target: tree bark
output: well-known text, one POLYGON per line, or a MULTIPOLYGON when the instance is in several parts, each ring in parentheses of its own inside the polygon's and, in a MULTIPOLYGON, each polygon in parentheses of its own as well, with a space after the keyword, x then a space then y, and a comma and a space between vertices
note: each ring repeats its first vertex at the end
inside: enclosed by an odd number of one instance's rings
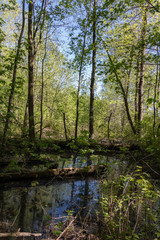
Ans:
POLYGON ((122 94, 125 106, 127 117, 130 124, 132 130, 135 135, 137 133, 131 117, 129 109, 128 102, 124 88, 121 81, 120 80, 115 67, 111 57, 108 50, 106 50, 108 56, 111 63, 113 67, 116 79, 120 87, 122 94))
POLYGON ((90 93, 90 105, 89 122, 89 136, 91 140, 93 138, 94 128, 94 91, 95 79, 96 63, 96 12, 97 0, 94 0, 93 17, 93 44, 92 61, 92 72, 91 76, 90 93))
MULTIPOLYGON (((153 113, 154 117, 153 124, 153 133, 155 137, 156 135, 155 129, 156 123, 157 109, 156 108, 157 94, 158 81, 159 69, 159 62, 157 62, 156 77, 156 79, 154 89, 154 93, 153 108, 153 113)), ((157 55, 158 53, 158 46, 157 48, 157 55)))
POLYGON ((110 137, 110 123, 112 115, 112 112, 111 112, 108 118, 108 140, 110 137))
MULTIPOLYGON (((83 43, 81 57, 79 72, 79 78, 78 85, 77 96, 76 111, 76 116, 75 131, 75 139, 77 139, 78 131, 79 115, 79 98, 81 86, 82 71, 83 65, 84 56, 86 41, 87 30, 87 26, 85 26, 85 30, 83 38, 83 43)), ((89 18, 90 10, 89 12, 88 16, 89 18)), ((91 9, 91 4, 90 7, 91 9)))
POLYGON ((42 233, 37 233, 23 232, 15 232, 13 233, 0 233, 0 238, 8 238, 15 237, 13 238, 22 237, 33 237, 31 236, 35 237, 39 237, 42 236, 42 233))
POLYGON ((25 111, 23 123, 22 132, 22 137, 25 137, 27 134, 27 130, 28 130, 27 126, 28 112, 28 98, 27 101, 25 108, 25 111))
POLYGON ((44 65, 47 52, 46 50, 47 44, 47 37, 48 31, 46 34, 45 48, 45 52, 42 60, 42 76, 41 81, 42 79, 41 84, 41 116, 40 131, 40 140, 42 136, 43 122, 43 100, 44 86, 44 65))
POLYGON ((66 120, 66 116, 64 112, 63 115, 63 119, 64 127, 66 142, 68 139, 67 133, 66 120))
POLYGON ((34 142, 35 140, 35 132, 34 115, 34 98, 33 94, 34 76, 33 72, 34 70, 34 48, 33 31, 32 32, 33 24, 33 8, 34 8, 33 4, 33 0, 31 0, 29 1, 28 20, 28 45, 29 43, 28 50, 28 100, 29 118, 29 136, 30 142, 34 142))
POLYGON ((77 139, 78 128, 79 114, 79 97, 81 86, 82 71, 83 63, 84 55, 85 45, 86 39, 87 29, 85 29, 84 37, 83 40, 83 44, 81 58, 79 73, 79 78, 78 85, 77 96, 76 111, 76 117, 75 132, 75 139, 77 139))
POLYGON ((145 66, 145 58, 146 42, 145 44, 146 35, 147 17, 147 13, 145 8, 143 11, 142 9, 142 27, 141 34, 140 51, 140 76, 138 90, 139 90, 138 93, 138 132, 140 135, 141 129, 141 124, 143 120, 143 108, 144 88, 144 84, 145 66))
POLYGON ((41 10, 37 18, 37 25, 33 27, 33 15, 34 9, 33 0, 30 0, 28 6, 28 54, 28 99, 29 119, 29 136, 30 142, 35 142, 35 133, 34 114, 34 93, 33 89, 34 83, 34 64, 36 55, 40 45, 42 41, 42 31, 44 24, 46 14, 47 0, 42 0, 41 5, 41 10), (38 40, 36 45, 36 38, 38 30, 39 30, 39 35, 38 40))
POLYGON ((138 89, 139 75, 139 55, 138 53, 137 62, 137 70, 136 77, 135 92, 135 125, 137 129, 137 125, 138 113, 138 89))
POLYGON ((4 146, 6 141, 6 137, 8 128, 9 122, 11 115, 12 102, 13 102, 15 86, 16 82, 17 70, 19 58, 21 45, 23 35, 25 24, 25 0, 23 0, 22 13, 22 25, 20 35, 18 41, 16 55, 14 61, 13 77, 12 79, 11 90, 10 92, 8 105, 6 118, 5 120, 5 124, 3 134, 2 145, 4 146))

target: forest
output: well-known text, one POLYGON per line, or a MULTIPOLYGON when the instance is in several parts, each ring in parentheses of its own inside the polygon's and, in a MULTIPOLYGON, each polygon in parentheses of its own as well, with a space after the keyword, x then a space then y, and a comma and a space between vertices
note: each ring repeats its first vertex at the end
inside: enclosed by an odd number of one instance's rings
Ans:
POLYGON ((0 5, 0 178, 0 213, 0 239, 6 239, 16 237, 34 239, 84 239, 88 240, 109 239, 134 240, 139 239, 158 240, 160 236, 159 224, 160 220, 158 216, 159 211, 160 139, 160 2, 155 0, 9 0, 1 0, 0 5), (78 213, 78 202, 74 205, 73 196, 75 192, 85 197, 78 213), (98 232, 88 230, 86 226, 91 225, 88 215, 97 222, 96 228, 98 232), (87 209, 92 205, 89 199, 91 194, 93 198, 98 198, 99 205, 93 201, 96 214, 87 209), (60 209, 64 203, 63 211, 51 218, 51 209, 46 207, 52 205, 53 209, 60 209), (57 223, 55 218, 63 215, 67 212, 65 223, 61 221, 57 223), (7 194, 11 194, 11 199, 16 199, 15 207, 7 198, 7 194), (54 197, 44 195, 42 191, 50 191, 54 197), (52 183, 48 185, 41 179, 52 179, 52 183), (73 205, 67 208, 69 194, 73 205), (24 183, 23 188, 17 185, 17 181, 24 183), (31 198, 35 205, 29 209, 31 198), (53 178, 57 182, 54 189, 53 178), (62 192, 68 195, 63 199, 62 192), (39 228, 34 227, 36 220, 39 228), (82 210, 86 207, 86 216, 82 210), (27 218, 32 223, 30 227, 27 218), (43 222, 39 215, 43 215, 43 222), (60 190, 55 190, 58 185, 60 190), (8 220, 10 225, 5 225, 8 220))
POLYGON ((160 79, 159 62, 159 1, 71 1, 53 1, 49 0, 32 2, 8 1, 3 0, 1 4, 1 13, 0 24, 1 28, 0 49, 0 62, 1 66, 0 77, 0 101, 1 105, 0 118, 0 130, 2 146, 5 146, 10 138, 28 138, 32 143, 39 139, 75 139, 82 135, 97 141, 105 141, 109 140, 125 142, 158 142, 159 136, 159 109, 160 105, 159 98, 160 79))

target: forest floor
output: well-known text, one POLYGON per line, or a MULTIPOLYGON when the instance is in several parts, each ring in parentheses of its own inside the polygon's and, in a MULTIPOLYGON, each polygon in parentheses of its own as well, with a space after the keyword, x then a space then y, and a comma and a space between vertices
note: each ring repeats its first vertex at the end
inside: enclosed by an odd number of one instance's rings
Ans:
MULTIPOLYGON (((58 169, 58 164, 50 156, 48 157, 49 154, 59 155, 63 157, 67 158, 71 156, 77 156, 81 155, 89 157, 93 155, 110 155, 121 154, 128 155, 134 161, 139 163, 143 165, 145 169, 149 169, 152 174, 159 178, 159 173, 158 173, 160 169, 159 164, 159 157, 155 156, 154 157, 154 153, 150 154, 139 146, 138 144, 124 144, 120 142, 116 141, 112 142, 108 141, 98 142, 92 140, 90 141, 83 139, 80 141, 68 140, 70 141, 58 140, 51 140, 45 139, 35 144, 30 144, 29 142, 18 139, 10 139, 7 144, 6 148, 1 150, 0 164, 1 170, 9 166, 9 172, 13 175, 13 171, 16 174, 10 178, 17 176, 26 178, 27 172, 28 171, 24 170, 26 166, 42 166, 42 165, 46 168, 41 171, 37 170, 38 176, 35 171, 31 175, 32 180, 34 176, 43 177, 45 176, 56 175, 55 171, 51 173, 50 169, 58 169)), ((0 178, 8 179, 9 177, 5 178, 8 171, 5 172, 1 171, 2 176, 0 178)), ((84 173, 86 170, 84 168, 84 173)), ((78 170, 75 174, 77 174, 78 170)))

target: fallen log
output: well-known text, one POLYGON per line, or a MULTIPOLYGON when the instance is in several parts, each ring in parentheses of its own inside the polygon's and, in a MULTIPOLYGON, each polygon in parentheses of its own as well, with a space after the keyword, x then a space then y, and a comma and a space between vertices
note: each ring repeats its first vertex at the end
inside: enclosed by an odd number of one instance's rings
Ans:
POLYGON ((53 177, 56 178, 61 178, 75 176, 83 176, 89 175, 87 176, 97 174, 104 170, 104 166, 95 166, 91 165, 93 166, 89 166, 81 168, 73 168, 55 169, 49 169, 41 171, 37 171, 19 172, 6 173, 0 174, 0 182, 5 182, 14 180, 27 179, 36 179, 53 177))
POLYGON ((13 233, 0 233, 0 238, 13 237, 30 237, 34 236, 35 237, 39 237, 43 235, 41 233, 37 233, 23 232, 15 232, 13 233))

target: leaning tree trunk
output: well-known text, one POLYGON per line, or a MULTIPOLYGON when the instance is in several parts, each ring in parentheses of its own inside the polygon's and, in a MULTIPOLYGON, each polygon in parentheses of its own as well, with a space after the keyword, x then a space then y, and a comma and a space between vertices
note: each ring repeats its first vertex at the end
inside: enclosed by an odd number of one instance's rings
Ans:
POLYGON ((15 88, 16 82, 17 70, 19 58, 21 45, 23 35, 25 24, 25 0, 23 0, 22 15, 22 26, 20 34, 18 41, 17 49, 15 58, 14 63, 13 75, 11 87, 11 91, 10 92, 8 105, 6 118, 5 120, 5 124, 4 128, 3 135, 2 145, 5 145, 7 132, 10 118, 11 114, 12 103, 13 101, 15 88))
POLYGON ((120 79, 119 78, 115 65, 112 59, 108 50, 107 50, 105 42, 103 41, 100 35, 99 36, 101 39, 107 54, 110 62, 113 68, 113 72, 114 72, 117 83, 118 83, 121 90, 121 93, 124 101, 127 117, 132 130, 134 134, 137 134, 137 132, 132 120, 132 119, 129 108, 127 96, 128 92, 127 95, 120 79))
POLYGON ((92 140, 93 136, 94 130, 94 91, 95 79, 96 63, 96 10, 97 0, 94 0, 93 18, 93 44, 92 61, 92 72, 91 76, 90 93, 90 104, 89 121, 89 136, 92 140))
MULTIPOLYGON (((132 47, 130 54, 131 59, 130 60, 130 67, 127 73, 127 78, 126 87, 125 94, 127 100, 128 98, 130 84, 130 77, 132 68, 133 56, 133 49, 132 47)), ((122 120, 122 132, 123 134, 125 123, 125 116, 123 113, 122 120)), ((124 112, 125 114, 125 110, 124 108, 124 112)))
POLYGON ((106 50, 110 63, 112 64, 114 73, 117 81, 120 87, 122 94, 125 106, 127 117, 132 130, 135 135, 137 133, 134 125, 132 119, 129 108, 127 97, 125 90, 122 84, 121 80, 120 80, 115 67, 114 62, 113 62, 108 50, 106 50))

